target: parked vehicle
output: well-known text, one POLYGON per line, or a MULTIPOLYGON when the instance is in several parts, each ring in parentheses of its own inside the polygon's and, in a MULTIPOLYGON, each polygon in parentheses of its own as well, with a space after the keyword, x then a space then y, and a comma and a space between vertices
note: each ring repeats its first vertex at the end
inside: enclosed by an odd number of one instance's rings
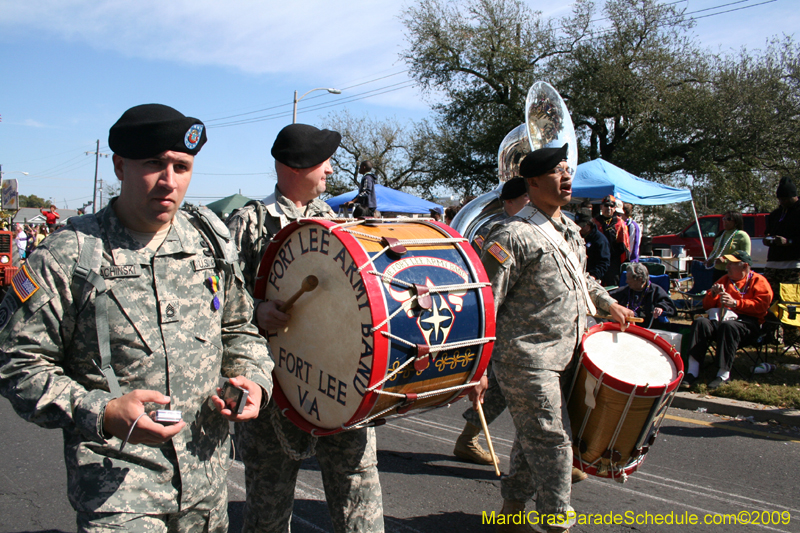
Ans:
MULTIPOLYGON (((657 236, 652 237, 653 255, 661 255, 659 249, 669 249, 673 246, 683 246, 687 255, 702 260, 704 256, 700 242, 698 227, 693 220, 686 228, 676 234, 657 236)), ((768 249, 763 243, 763 239, 766 229, 766 218, 769 213, 760 213, 756 214, 743 214, 743 229, 751 238, 751 256, 753 260, 753 268, 764 269, 766 262, 768 249)), ((716 236, 723 232, 722 220, 723 214, 707 215, 698 218, 703 238, 703 242, 707 256, 711 253, 716 236)))
POLYGON ((0 231, 0 297, 4 295, 19 267, 19 258, 16 245, 14 243, 14 236, 12 232, 8 231, 0 231))

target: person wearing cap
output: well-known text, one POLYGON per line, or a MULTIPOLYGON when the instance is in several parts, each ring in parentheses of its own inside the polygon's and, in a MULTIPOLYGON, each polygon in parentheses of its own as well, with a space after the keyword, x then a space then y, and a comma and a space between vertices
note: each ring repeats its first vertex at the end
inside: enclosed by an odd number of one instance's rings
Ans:
MULTIPOLYGON (((499 197, 503 203, 503 211, 492 217, 483 224, 477 232, 472 242, 474 248, 479 255, 486 237, 495 225, 513 216, 529 203, 524 178, 516 177, 507 181, 503 186, 499 197)), ((470 407, 466 409, 462 415, 466 421, 465 426, 456 441, 453 454, 464 461, 485 465, 494 464, 488 451, 482 448, 478 442, 481 429, 481 424, 477 412, 470 407)), ((484 395, 483 409, 487 425, 492 423, 506 408, 505 400, 492 371, 490 366, 487 371, 488 379, 488 388, 484 395)))
MULTIPOLYGON (((800 204, 796 187, 791 178, 783 177, 780 181, 776 194, 780 206, 768 215, 765 236, 763 243, 769 247, 764 273, 772 288, 775 300, 780 298, 780 283, 795 284, 800 283, 800 204)), ((784 344, 789 347, 800 335, 800 331, 797 327, 782 323, 784 344)))
POLYGON ((687 369, 680 387, 683 390, 689 390, 698 381, 707 350, 711 341, 716 341, 716 360, 718 367, 715 378, 707 385, 710 390, 717 389, 730 380, 730 372, 739 343, 757 336, 768 312, 773 295, 771 287, 765 277, 751 270, 752 262, 751 256, 746 252, 740 250, 724 256, 727 273, 714 284, 703 299, 703 308, 709 312, 709 317, 699 317, 693 322, 691 330, 691 347, 688 352, 687 369))
POLYGON ((355 204, 353 215, 355 218, 364 217, 370 217, 374 216, 377 206, 377 200, 375 186, 377 182, 376 176, 372 173, 373 165, 371 161, 367 160, 361 162, 358 173, 363 175, 359 190, 356 196, 353 200, 343 203, 344 206, 351 206, 355 204))
POLYGON ((580 235, 585 240, 587 258, 586 271, 598 281, 602 280, 610 264, 610 249, 607 237, 597 229, 597 227, 593 220, 589 215, 581 213, 577 216, 575 221, 580 229, 580 235))
POLYGON ((17 275, 0 307, 0 390, 21 417, 44 427, 62 429, 70 500, 77 513, 77 531, 228 531, 226 472, 231 462, 229 422, 257 418, 261 402, 271 394, 271 362, 266 343, 249 319, 253 308, 234 254, 221 251, 229 240, 223 224, 196 227, 194 215, 179 209, 191 179, 194 160, 206 140, 204 123, 165 105, 148 104, 128 109, 110 130, 108 143, 113 153, 113 169, 120 182, 120 194, 96 214, 70 218, 65 228, 46 238, 17 275), (241 415, 234 415, 217 395, 220 374, 250 393, 241 415), (156 421, 155 410, 179 411, 176 423, 170 425, 156 421))
POLYGON ((524 179, 520 177, 516 177, 507 181, 503 186, 499 197, 502 202, 503 210, 490 218, 480 227, 472 241, 473 248, 480 254, 485 238, 494 226, 498 223, 514 215, 522 208, 529 203, 524 179))
POLYGON ((618 286, 621 270, 621 265, 629 259, 630 253, 630 243, 627 225, 616 212, 617 202, 613 195, 608 195, 601 200, 600 214, 594 220, 599 230, 607 237, 610 247, 610 265, 601 282, 603 286, 618 286))
MULTIPOLYGON (((373 427, 341 432, 330 436, 314 437, 297 427, 281 413, 274 401, 270 401, 263 414, 257 420, 235 425, 236 445, 245 466, 246 497, 243 531, 289 532, 298 473, 303 460, 315 454, 320 465, 329 512, 336 532, 380 532, 384 531, 381 489, 378 476, 376 435, 373 427)), ((318 197, 326 189, 326 178, 334 173, 329 160, 340 145, 340 133, 302 124, 293 124, 281 129, 270 152, 275 160, 277 184, 273 193, 260 202, 250 203, 230 216, 227 224, 233 236, 250 293, 255 297, 254 321, 265 331, 276 331, 288 325, 290 315, 280 311, 281 300, 263 301, 254 296, 255 281, 260 262, 269 241, 279 230, 298 218, 313 217, 335 218, 332 209, 318 197)))
MULTIPOLYGON (((501 481, 503 523, 497 522, 497 532, 534 532, 529 524, 513 524, 512 516, 525 511, 526 503, 536 495, 536 510, 541 514, 561 516, 542 527, 548 531, 567 531, 574 521, 574 513, 570 504, 572 475, 572 444, 562 385, 587 323, 587 314, 594 314, 597 307, 625 326, 632 312, 616 303, 594 279, 585 272, 586 250, 577 226, 560 211, 572 196, 572 176, 566 163, 568 144, 560 148, 544 148, 528 154, 519 166, 531 203, 509 219, 495 226, 484 243, 481 259, 493 288, 496 311, 496 338, 492 361, 493 371, 504 396, 516 430, 511 456, 510 472, 501 481)), ((489 379, 484 375, 469 395, 474 405, 481 401, 489 379)))

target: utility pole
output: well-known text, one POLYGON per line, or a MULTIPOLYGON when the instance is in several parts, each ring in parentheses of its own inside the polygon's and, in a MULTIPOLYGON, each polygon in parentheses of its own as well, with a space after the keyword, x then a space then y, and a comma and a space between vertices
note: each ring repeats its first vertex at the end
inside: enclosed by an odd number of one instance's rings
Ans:
MULTIPOLYGON (((96 198, 97 199, 98 172, 99 164, 99 157, 102 156, 107 158, 109 154, 100 153, 99 148, 99 140, 98 138, 95 152, 86 152, 85 151, 86 155, 92 154, 96 155, 96 161, 94 181, 93 199, 92 204, 94 214, 97 210, 96 198)), ((102 200, 102 194, 101 196, 101 202, 102 200)))

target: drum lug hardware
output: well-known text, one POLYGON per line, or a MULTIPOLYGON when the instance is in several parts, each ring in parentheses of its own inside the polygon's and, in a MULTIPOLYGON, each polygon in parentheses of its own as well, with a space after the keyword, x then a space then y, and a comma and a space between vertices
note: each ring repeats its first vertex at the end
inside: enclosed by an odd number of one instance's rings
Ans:
POLYGON ((421 309, 429 310, 433 308, 433 301, 430 292, 429 287, 425 285, 413 284, 417 295, 417 303, 421 309))
POLYGON ((428 368, 430 364, 430 350, 429 346, 425 345, 421 345, 417 344, 417 355, 414 362, 414 367, 417 372, 421 372, 428 368))
POLYGON ((631 458, 637 458, 647 452, 644 451, 646 447, 642 447, 644 448, 639 448, 634 450, 631 454, 631 458))
POLYGON ((398 244, 399 243, 399 239, 391 237, 382 237, 381 243, 384 247, 388 247, 389 253, 392 257, 398 258, 402 256, 407 253, 407 249, 402 245, 398 244))
POLYGON ((363 426, 359 426, 362 427, 378 427, 386 424, 386 419, 384 418, 379 418, 371 421, 367 424, 363 426))
POLYGON ((398 407, 396 412, 399 414, 403 414, 410 410, 417 399, 417 393, 405 393, 405 399, 403 403, 398 407))
POLYGON ((620 452, 616 450, 606 449, 602 455, 602 459, 603 458, 607 460, 611 460, 614 464, 620 461, 622 456, 620 452))

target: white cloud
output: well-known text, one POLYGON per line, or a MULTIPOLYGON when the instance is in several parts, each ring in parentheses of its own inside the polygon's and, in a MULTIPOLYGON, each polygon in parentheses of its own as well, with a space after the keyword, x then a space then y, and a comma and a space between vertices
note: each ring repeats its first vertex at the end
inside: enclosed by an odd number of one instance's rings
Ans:
POLYGON ((113 0, 7 0, 0 3, 0 25, 10 29, 25 27, 37 29, 103 49, 109 49, 129 56, 204 65, 225 66, 256 74, 278 74, 298 71, 328 70, 328 65, 346 60, 354 72, 372 71, 391 66, 397 59, 397 54, 403 41, 403 31, 395 9, 387 9, 386 4, 367 0, 352 0, 348 3, 311 0, 276 1, 250 0, 232 0, 225 2, 210 0, 139 0, 135 2, 121 2, 113 0))

